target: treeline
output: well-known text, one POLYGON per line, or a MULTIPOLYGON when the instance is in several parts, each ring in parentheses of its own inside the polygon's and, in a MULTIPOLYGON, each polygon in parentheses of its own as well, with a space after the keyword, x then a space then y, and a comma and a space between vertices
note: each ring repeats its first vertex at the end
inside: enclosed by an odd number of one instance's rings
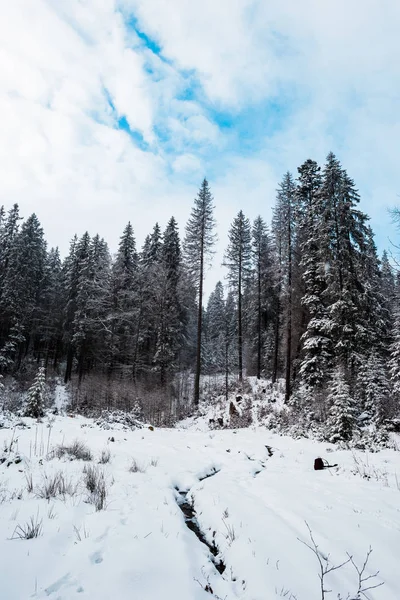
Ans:
POLYGON ((122 381, 159 390, 170 389, 177 373, 194 372, 194 405, 200 400, 200 373, 224 373, 226 380, 235 372, 241 382, 244 373, 276 379, 284 377, 286 401, 298 410, 320 420, 329 418, 333 427, 351 430, 356 419, 384 423, 398 411, 400 386, 400 345, 399 284, 385 253, 380 261, 367 216, 358 209, 359 197, 353 181, 332 153, 323 168, 309 159, 298 170, 296 179, 287 172, 278 188, 272 222, 269 226, 260 215, 251 223, 241 210, 231 224, 224 262, 227 272, 227 285, 218 284, 203 308, 203 286, 206 269, 212 260, 216 230, 213 199, 207 180, 203 180, 181 241, 176 220, 172 216, 163 232, 156 223, 139 252, 131 222, 124 229, 115 258, 111 256, 106 241, 98 235, 73 237, 68 255, 62 260, 57 249, 48 250, 41 225, 34 214, 21 223, 17 204, 8 211, 0 208, 0 373, 17 375, 32 360, 61 372, 66 382, 75 377, 80 384, 89 376, 100 375, 107 381, 122 381))

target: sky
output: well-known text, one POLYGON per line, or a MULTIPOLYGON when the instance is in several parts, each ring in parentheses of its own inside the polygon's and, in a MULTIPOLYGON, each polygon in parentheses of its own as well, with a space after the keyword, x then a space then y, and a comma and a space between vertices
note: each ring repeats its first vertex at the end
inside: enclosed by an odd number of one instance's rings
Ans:
POLYGON ((182 233, 202 179, 207 176, 215 201, 219 240, 213 271, 207 275, 207 293, 225 273, 220 267, 231 221, 241 208, 252 221, 259 213, 269 223, 277 185, 286 171, 296 172, 302 162, 310 157, 322 164, 332 149, 361 191, 361 209, 369 214, 380 251, 399 239, 387 209, 400 204, 399 152, 400 148, 400 3, 393 0, 201 0, 3 0, 0 9, 0 203, 8 208, 17 201, 24 218, 35 211, 44 227, 49 246, 58 246, 64 256, 74 233, 101 234, 115 253, 124 225, 131 220, 139 248, 157 220, 163 229, 172 214, 177 218, 182 233))

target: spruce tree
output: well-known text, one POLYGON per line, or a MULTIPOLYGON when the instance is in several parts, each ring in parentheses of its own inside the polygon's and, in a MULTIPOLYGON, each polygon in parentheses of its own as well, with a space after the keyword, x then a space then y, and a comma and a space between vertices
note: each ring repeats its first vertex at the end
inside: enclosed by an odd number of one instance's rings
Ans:
POLYGON ((364 386, 365 394, 365 404, 364 408, 368 416, 368 420, 377 427, 381 427, 384 423, 389 414, 390 399, 391 393, 390 385, 386 366, 378 353, 372 352, 369 357, 368 361, 366 365, 364 386))
POLYGON ((238 369, 239 381, 242 382, 243 376, 243 293, 246 282, 249 280, 251 273, 251 268, 252 250, 251 227, 249 219, 245 217, 242 211, 239 211, 231 226, 228 236, 229 242, 225 255, 224 264, 228 269, 228 280, 235 299, 237 303, 237 312, 238 334, 237 344, 238 346, 238 369))
POLYGON ((121 236, 116 257, 111 269, 111 307, 110 340, 111 347, 108 368, 109 376, 118 365, 123 369, 130 365, 133 376, 136 370, 135 361, 140 313, 139 292, 139 262, 132 224, 128 222, 121 236))
MULTIPOLYGON (((273 220, 273 231, 275 238, 278 255, 278 284, 279 310, 281 306, 281 296, 283 301, 285 328, 285 401, 288 401, 291 393, 292 379, 292 334, 293 312, 293 291, 294 257, 296 229, 296 188, 291 174, 287 172, 277 190, 277 197, 273 220)), ((277 370, 279 347, 279 313, 278 315, 276 327, 274 378, 277 370)))
POLYGON ((62 287, 62 266, 58 248, 52 248, 47 254, 45 263, 42 290, 40 301, 40 317, 38 325, 37 337, 40 341, 37 358, 40 360, 41 356, 39 352, 42 350, 45 354, 45 364, 46 368, 50 358, 53 358, 53 367, 56 368, 58 361, 61 357, 62 349, 63 306, 62 287))
POLYGON ((390 350, 390 359, 389 364, 390 376, 393 387, 393 391, 399 401, 400 397, 400 308, 398 308, 395 313, 394 318, 393 339, 390 350))
POLYGON ((42 365, 38 370, 37 374, 34 381, 32 385, 28 391, 28 397, 27 404, 25 410, 25 416, 26 416, 38 419, 44 416, 44 404, 45 380, 45 370, 42 365))
POLYGON ((329 377, 330 364, 332 359, 332 346, 326 301, 324 294, 326 287, 326 258, 322 235, 323 227, 322 201, 320 192, 321 186, 321 179, 320 168, 315 161, 308 160, 299 168, 298 184, 296 192, 300 216, 301 260, 300 264, 304 286, 304 294, 302 298, 302 303, 307 312, 307 324, 301 340, 302 344, 301 362, 299 371, 302 381, 312 389, 321 388, 329 377))
POLYGON ((213 253, 213 247, 216 240, 213 198, 209 186, 208 181, 204 179, 194 203, 190 217, 186 226, 186 234, 184 244, 184 254, 186 267, 191 277, 197 293, 198 305, 197 330, 196 355, 196 363, 194 387, 194 405, 199 405, 200 390, 201 360, 203 303, 203 289, 205 270, 208 263, 213 253))
POLYGON ((20 339, 25 344, 20 344, 18 358, 17 369, 22 357, 22 351, 27 353, 31 344, 34 345, 37 327, 40 316, 40 300, 43 289, 44 273, 46 257, 46 245, 43 230, 35 214, 32 214, 22 225, 19 231, 15 235, 6 261, 7 265, 6 273, 4 278, 0 306, 0 310, 8 321, 8 332, 17 331, 20 339))
POLYGON ((213 373, 223 372, 225 363, 224 355, 225 349, 225 310, 224 291, 222 283, 219 281, 210 296, 207 304, 206 317, 206 330, 204 348, 204 366, 208 373, 213 373))
POLYGON ((76 306, 73 323, 73 333, 72 342, 77 356, 79 381, 81 381, 84 374, 88 369, 97 363, 103 365, 108 362, 108 355, 109 331, 107 326, 108 316, 111 310, 110 299, 110 272, 111 260, 107 244, 99 235, 95 235, 89 244, 88 253, 80 266, 76 298, 75 302, 76 306))
POLYGON ((252 315, 250 320, 253 325, 251 333, 251 337, 256 338, 256 374, 257 378, 261 378, 261 372, 266 365, 263 361, 265 354, 265 339, 272 317, 274 301, 274 281, 273 266, 271 242, 269 238, 268 229, 263 219, 260 216, 255 219, 252 229, 252 253, 253 275, 251 289, 251 309, 252 315))
POLYGON ((178 289, 181 272, 181 252, 179 236, 176 220, 172 217, 169 221, 162 238, 162 243, 160 251, 160 261, 155 291, 156 305, 155 309, 156 319, 156 343, 153 361, 156 371, 160 373, 160 387, 165 387, 169 377, 177 368, 179 357, 179 352, 183 342, 182 308, 180 302, 178 289))
POLYGON ((342 367, 338 367, 334 372, 329 388, 329 392, 327 401, 330 406, 328 419, 326 425, 327 438, 331 443, 335 443, 343 441, 347 442, 351 440, 355 426, 354 401, 350 394, 350 389, 346 381, 342 367))
POLYGON ((64 340, 67 350, 67 357, 65 374, 64 378, 65 382, 69 381, 72 375, 73 363, 75 356, 76 327, 77 323, 76 314, 78 309, 77 302, 82 281, 88 269, 91 239, 88 232, 85 232, 79 241, 75 235, 70 245, 70 251, 63 264, 62 281, 64 296, 64 340))
POLYGON ((364 290, 363 281, 363 271, 360 259, 366 246, 369 233, 366 223, 367 219, 366 215, 358 210, 359 196, 355 186, 334 155, 330 152, 324 170, 321 191, 323 207, 322 242, 326 259, 327 270, 325 298, 329 305, 328 314, 333 341, 335 356, 352 378, 356 370, 359 335, 365 325, 365 311, 360 304, 361 294, 364 290))

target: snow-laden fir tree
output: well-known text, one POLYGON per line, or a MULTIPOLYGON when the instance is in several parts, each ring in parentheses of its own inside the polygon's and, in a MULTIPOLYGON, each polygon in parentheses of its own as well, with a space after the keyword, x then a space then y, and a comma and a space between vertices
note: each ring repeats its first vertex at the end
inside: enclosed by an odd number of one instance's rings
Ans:
POLYGON ((40 305, 46 257, 46 245, 43 230, 36 215, 32 214, 22 225, 18 232, 14 235, 6 262, 6 271, 3 282, 0 305, 0 312, 6 324, 5 343, 12 329, 18 332, 18 336, 23 338, 20 345, 16 367, 19 368, 19 362, 22 357, 22 351, 28 353, 30 344, 34 346, 40 343, 37 337, 38 332, 36 328, 40 321, 40 305))
POLYGON ((259 215, 253 223, 252 232, 252 257, 253 273, 250 290, 249 313, 248 317, 249 325, 248 337, 250 347, 255 348, 256 362, 256 374, 259 379, 267 366, 266 355, 267 335, 272 333, 272 329, 275 295, 275 282, 272 245, 267 226, 259 215))
POLYGON ((79 240, 75 235, 70 244, 70 251, 64 261, 62 269, 62 283, 64 299, 64 331, 63 340, 66 351, 66 366, 64 380, 66 383, 72 378, 73 363, 75 356, 75 348, 73 340, 75 333, 75 316, 77 309, 77 297, 82 273, 86 267, 89 259, 90 245, 91 240, 88 232, 85 232, 79 240))
POLYGON ((179 283, 181 271, 181 250, 177 222, 173 216, 169 221, 163 235, 158 272, 158 281, 154 282, 153 295, 155 301, 156 333, 156 342, 155 351, 152 361, 156 371, 160 374, 160 386, 165 387, 169 377, 178 368, 179 354, 183 341, 183 326, 182 322, 183 314, 179 296, 179 283))
POLYGON ((396 300, 396 286, 394 270, 388 258, 387 252, 385 250, 382 255, 380 271, 380 280, 382 303, 383 333, 382 346, 382 351, 386 359, 390 359, 390 349, 393 342, 393 331, 395 318, 396 300))
POLYGON ((25 416, 26 416, 38 419, 44 415, 44 405, 45 381, 45 369, 42 365, 38 370, 37 374, 34 381, 32 385, 28 391, 28 397, 26 406, 25 411, 25 416))
POLYGON ((400 399, 400 311, 398 308, 395 314, 395 318, 393 332, 393 341, 391 347, 390 360, 389 362, 390 376, 392 383, 394 392, 398 399, 400 399))
POLYGON ((99 235, 95 235, 89 245, 89 251, 85 260, 81 263, 75 303, 76 307, 73 323, 73 333, 72 342, 76 353, 79 381, 83 376, 90 366, 94 364, 103 365, 108 362, 109 332, 107 325, 107 317, 111 311, 110 282, 110 274, 111 260, 107 244, 99 235))
POLYGON ((354 399, 351 396, 349 386, 346 381, 343 369, 340 366, 334 370, 332 379, 329 386, 327 401, 329 407, 329 415, 326 424, 326 436, 329 441, 334 443, 351 440, 356 425, 354 399))
POLYGON ((293 276, 295 241, 297 216, 296 205, 296 188, 291 173, 287 172, 284 176, 277 190, 277 196, 272 225, 272 230, 275 240, 277 255, 278 279, 278 316, 276 326, 275 355, 275 364, 273 378, 275 380, 278 362, 280 335, 279 327, 280 323, 279 314, 282 310, 282 320, 284 324, 285 374, 285 401, 288 401, 291 393, 292 379, 292 334, 293 312, 293 276))
POLYGON ((160 294, 160 283, 163 279, 162 274, 163 271, 161 262, 162 244, 161 231, 158 223, 156 223, 151 234, 147 235, 140 254, 139 266, 138 291, 139 323, 137 340, 138 340, 135 363, 136 367, 135 377, 146 376, 150 375, 154 370, 154 357, 156 353, 160 312, 159 308, 160 294))
POLYGON ((111 311, 110 328, 111 332, 110 341, 110 357, 108 369, 109 376, 118 365, 123 370, 130 367, 133 378, 136 371, 135 362, 140 312, 141 307, 138 296, 138 256, 136 248, 136 242, 132 225, 128 222, 121 236, 116 257, 111 269, 111 311))
POLYGON ((205 338, 203 347, 204 349, 204 367, 207 373, 220 373, 224 371, 225 359, 225 310, 224 291, 222 283, 219 281, 210 296, 207 304, 207 308, 205 318, 205 338))
POLYGON ((321 183, 320 168, 315 161, 308 160, 299 169, 298 185, 296 192, 300 216, 301 266, 304 285, 304 294, 302 298, 302 303, 307 312, 307 326, 302 338, 302 348, 300 370, 301 380, 313 389, 320 389, 329 377, 330 364, 332 359, 332 353, 330 329, 330 323, 327 316, 326 300, 323 295, 326 288, 326 266, 321 237, 322 233, 322 207, 320 191, 321 183))
POLYGON ((391 390, 389 380, 387 374, 387 368, 381 357, 374 351, 369 357, 366 368, 365 395, 365 410, 369 417, 371 423, 378 427, 383 426, 387 417, 389 416, 391 390))
POLYGON ((360 352, 366 352, 364 333, 368 331, 369 313, 363 300, 370 295, 365 285, 365 266, 362 261, 370 241, 370 230, 367 224, 367 216, 358 209, 359 195, 353 182, 334 155, 330 152, 324 170, 321 191, 323 206, 322 242, 328 267, 326 276, 327 286, 324 296, 327 304, 332 334, 334 353, 337 360, 346 370, 350 370, 353 380, 360 358, 360 352))

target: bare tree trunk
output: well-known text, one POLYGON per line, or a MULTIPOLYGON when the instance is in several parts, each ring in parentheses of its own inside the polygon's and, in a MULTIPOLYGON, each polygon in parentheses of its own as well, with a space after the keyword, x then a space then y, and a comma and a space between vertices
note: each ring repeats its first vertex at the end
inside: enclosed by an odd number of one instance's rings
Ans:
POLYGON ((257 308, 258 310, 258 328, 257 351, 257 379, 260 379, 261 375, 261 348, 262 344, 261 325, 261 283, 260 260, 260 256, 258 262, 258 296, 257 300, 258 304, 257 308))
POLYGON ((238 276, 239 276, 238 283, 238 348, 239 354, 238 358, 239 366, 239 382, 243 382, 243 343, 242 320, 242 269, 241 260, 239 257, 239 267, 238 276))
POLYGON ((67 357, 66 369, 64 378, 64 382, 66 383, 71 380, 72 373, 73 355, 73 349, 70 343, 68 350, 67 357))
POLYGON ((199 406, 200 390, 201 360, 202 317, 202 308, 203 286, 204 252, 204 241, 202 238, 201 243, 200 266, 199 297, 198 302, 197 340, 196 353, 196 367, 194 387, 194 402, 195 406, 199 406))
POLYGON ((291 224, 291 212, 289 206, 288 225, 287 229, 288 231, 288 300, 287 313, 286 336, 286 351, 285 394, 285 403, 287 403, 291 394, 291 370, 292 348, 292 247, 291 224))

